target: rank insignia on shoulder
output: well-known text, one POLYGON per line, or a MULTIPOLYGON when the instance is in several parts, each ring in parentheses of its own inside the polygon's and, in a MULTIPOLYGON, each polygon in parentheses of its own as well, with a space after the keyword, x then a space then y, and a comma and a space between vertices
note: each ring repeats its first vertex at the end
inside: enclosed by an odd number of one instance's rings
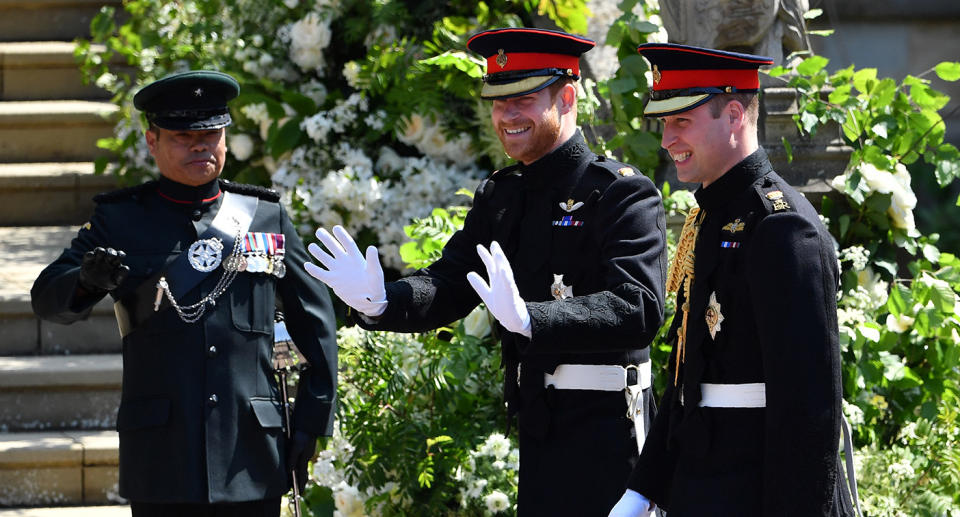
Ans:
POLYGON ((782 191, 776 190, 774 191, 766 192, 766 197, 773 202, 773 207, 774 211, 781 211, 786 210, 790 208, 790 206, 783 197, 782 191))
POLYGON ((572 216, 564 216, 559 220, 552 221, 552 226, 559 226, 563 227, 570 226, 578 227, 583 226, 583 221, 572 220, 572 216))
POLYGON ((722 321, 725 319, 721 312, 721 307, 716 297, 716 292, 712 292, 710 296, 707 308, 705 314, 705 318, 710 335, 712 339, 715 339, 715 335, 720 331, 722 321))
POLYGON ((635 172, 629 167, 622 167, 617 171, 621 176, 626 177, 634 176, 635 172))
POLYGON ((550 287, 552 296, 557 300, 563 300, 573 296, 572 286, 567 286, 563 284, 563 275, 554 274, 554 282, 550 287))
POLYGON ((739 217, 737 219, 729 223, 722 227, 722 230, 726 231, 732 234, 739 232, 744 230, 745 225, 739 217))
POLYGON ((559 204, 561 209, 568 213, 574 211, 583 206, 584 202, 574 202, 574 199, 571 198, 566 201, 559 204))

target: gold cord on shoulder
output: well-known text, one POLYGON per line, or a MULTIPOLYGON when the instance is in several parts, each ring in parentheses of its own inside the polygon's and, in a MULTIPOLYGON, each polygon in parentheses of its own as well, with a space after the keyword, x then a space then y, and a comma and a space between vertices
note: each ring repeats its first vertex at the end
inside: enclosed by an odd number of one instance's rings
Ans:
POLYGON ((693 207, 686 217, 677 245, 674 259, 668 271, 666 286, 667 292, 677 292, 683 286, 684 303, 681 308, 682 312, 682 324, 678 331, 674 385, 677 383, 680 365, 685 359, 685 342, 690 304, 691 287, 694 277, 695 247, 698 234, 705 212, 700 210, 699 207, 693 207))

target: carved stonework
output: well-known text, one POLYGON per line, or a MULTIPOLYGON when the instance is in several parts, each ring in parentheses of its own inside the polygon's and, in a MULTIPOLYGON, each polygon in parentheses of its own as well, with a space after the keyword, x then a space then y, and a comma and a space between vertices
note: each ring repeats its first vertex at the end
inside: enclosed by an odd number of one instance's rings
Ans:
POLYGON ((725 50, 737 51, 772 57, 776 64, 782 64, 785 56, 795 51, 809 49, 809 42, 806 37, 803 14, 809 9, 809 0, 661 0, 661 17, 671 42, 682 44, 725 50))

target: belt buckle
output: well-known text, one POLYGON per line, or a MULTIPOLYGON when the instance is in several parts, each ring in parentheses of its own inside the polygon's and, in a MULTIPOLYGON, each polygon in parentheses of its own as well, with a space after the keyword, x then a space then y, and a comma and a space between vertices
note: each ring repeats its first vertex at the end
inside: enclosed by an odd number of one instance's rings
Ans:
POLYGON ((629 383, 629 371, 632 369, 636 371, 635 385, 641 384, 641 376, 640 367, 634 364, 630 364, 624 367, 625 377, 624 381, 626 386, 631 386, 629 383))

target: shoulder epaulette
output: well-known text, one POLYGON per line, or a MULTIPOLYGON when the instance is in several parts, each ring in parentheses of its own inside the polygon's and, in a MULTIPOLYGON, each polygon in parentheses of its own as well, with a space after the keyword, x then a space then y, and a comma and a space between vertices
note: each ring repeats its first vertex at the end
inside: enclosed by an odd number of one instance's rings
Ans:
POLYGON ((488 179, 497 179, 512 175, 518 172, 519 164, 515 164, 499 169, 489 175, 488 179))
POLYGON ((641 175, 639 171, 633 167, 621 162, 609 159, 602 155, 598 155, 596 159, 592 163, 592 165, 607 171, 617 178, 641 175))
POLYGON ((107 192, 101 193, 94 196, 93 201, 99 204, 108 203, 112 203, 129 200, 137 200, 142 193, 155 189, 156 185, 156 180, 151 180, 137 185, 107 192))
POLYGON ((756 190, 768 212, 769 213, 774 213, 788 211, 796 211, 795 207, 786 199, 786 195, 776 183, 769 181, 766 181, 756 186, 756 190))
POLYGON ((276 190, 259 186, 232 182, 221 178, 220 183, 221 189, 230 192, 245 195, 255 196, 261 199, 272 202, 278 202, 280 198, 280 194, 276 190))

